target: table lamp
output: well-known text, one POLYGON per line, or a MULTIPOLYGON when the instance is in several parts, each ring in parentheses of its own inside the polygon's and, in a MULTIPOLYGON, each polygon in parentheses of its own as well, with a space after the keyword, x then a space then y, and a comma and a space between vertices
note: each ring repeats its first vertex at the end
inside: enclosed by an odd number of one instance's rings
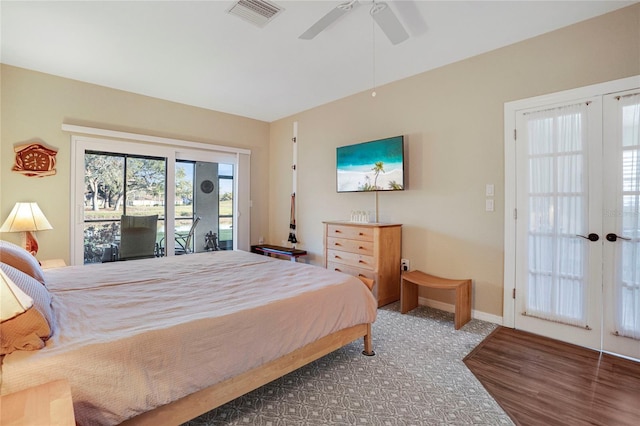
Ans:
POLYGON ((33 300, 26 294, 0 269, 0 322, 3 322, 13 318, 25 312, 33 305, 33 300))
POLYGON ((38 242, 34 233, 35 231, 48 230, 53 229, 36 202, 17 202, 8 217, 0 228, 0 232, 23 232, 23 245, 25 249, 35 256, 38 250, 38 242))

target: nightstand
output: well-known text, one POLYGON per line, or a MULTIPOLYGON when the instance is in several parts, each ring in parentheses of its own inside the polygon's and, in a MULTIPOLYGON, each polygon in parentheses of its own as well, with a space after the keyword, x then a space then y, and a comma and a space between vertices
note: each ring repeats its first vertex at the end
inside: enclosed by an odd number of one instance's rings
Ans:
POLYGON ((64 260, 62 259, 46 259, 48 260, 44 260, 40 261, 41 268, 44 269, 50 269, 63 267, 67 266, 64 260))
POLYGON ((0 423, 4 426, 52 425, 61 426, 75 426, 75 419, 70 388, 67 380, 58 380, 9 394, 0 396, 0 423))

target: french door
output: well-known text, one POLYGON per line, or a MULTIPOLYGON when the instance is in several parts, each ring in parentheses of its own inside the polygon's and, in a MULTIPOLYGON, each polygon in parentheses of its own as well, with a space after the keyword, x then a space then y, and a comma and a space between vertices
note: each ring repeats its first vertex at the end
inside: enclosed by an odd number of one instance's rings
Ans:
POLYGON ((598 98, 576 99, 568 103, 518 112, 516 122, 516 149, 518 176, 517 221, 516 298, 516 327, 525 330, 591 348, 599 348, 601 325, 601 269, 602 245, 600 240, 602 195, 601 184, 602 157, 599 153, 602 148, 598 118, 601 113, 601 103, 598 98))
POLYGON ((603 220, 605 246, 603 266, 604 292, 603 296, 604 318, 603 346, 604 350, 621 354, 640 359, 640 89, 609 95, 604 98, 604 138, 606 147, 604 154, 605 183, 616 190, 604 191, 605 206, 603 220))
MULTIPOLYGON (((505 278, 512 270, 514 279, 513 308, 513 327, 583 346, 640 359, 640 94, 637 89, 613 94, 570 98, 555 103, 541 104, 515 111, 515 143, 513 152, 514 171, 514 246, 506 245, 506 259, 513 262, 513 269, 505 268, 505 278)), ((505 296, 505 317, 510 302, 505 296)))

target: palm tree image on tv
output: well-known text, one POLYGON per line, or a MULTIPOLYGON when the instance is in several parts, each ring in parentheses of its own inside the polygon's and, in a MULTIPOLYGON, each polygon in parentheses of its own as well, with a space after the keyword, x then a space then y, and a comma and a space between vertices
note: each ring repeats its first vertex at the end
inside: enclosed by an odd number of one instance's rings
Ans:
POLYGON ((374 188, 377 188, 377 180, 380 173, 380 172, 384 173, 385 172, 384 167, 384 163, 381 161, 377 161, 372 169, 373 170, 375 174, 374 184, 374 188))
POLYGON ((403 190, 403 136, 341 147, 337 148, 337 192, 384 191, 403 190))

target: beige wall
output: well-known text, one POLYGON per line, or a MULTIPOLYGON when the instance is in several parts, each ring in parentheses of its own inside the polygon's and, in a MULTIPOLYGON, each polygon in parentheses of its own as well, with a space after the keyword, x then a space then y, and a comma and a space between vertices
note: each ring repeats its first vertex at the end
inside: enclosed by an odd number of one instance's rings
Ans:
MULTIPOLYGON (((69 240, 70 134, 61 131, 61 123, 87 126, 243 148, 251 150, 252 226, 251 235, 263 234, 268 225, 267 219, 269 190, 267 181, 264 177, 268 175, 268 151, 269 123, 165 101, 13 67, 2 64, 1 70, 0 195, 0 220, 5 220, 16 201, 37 201, 54 229, 37 233, 41 248, 38 254, 39 259, 62 258, 69 262, 69 240), (38 140, 59 149, 57 157, 57 174, 51 177, 31 178, 11 172, 14 159, 13 145, 38 140)), ((20 243, 20 236, 13 234, 2 234, 2 239, 20 243)))
MULTIPOLYGON (((640 74, 640 4, 379 88, 375 99, 367 91, 272 123, 270 141, 270 197, 268 242, 279 244, 288 237, 292 122, 298 121, 298 237, 313 263, 322 264, 322 220, 348 220, 351 210, 374 210, 374 193, 337 194, 335 188, 335 147, 400 134, 405 134, 408 178, 407 191, 379 194, 380 221, 403 223, 402 257, 410 259, 412 268, 451 278, 472 278, 474 282, 473 308, 486 314, 502 316, 504 244, 504 168, 503 107, 505 102, 640 74), (495 212, 485 212, 485 186, 488 182, 495 185, 495 212)), ((421 290, 421 296, 452 302, 448 295, 421 290)))
MULTIPOLYGON (((351 209, 374 210, 374 194, 336 194, 335 189, 335 147, 400 134, 406 135, 408 183, 406 192, 379 194, 380 220, 403 224, 403 257, 410 259, 412 268, 445 276, 474 278, 474 309, 491 315, 502 316, 504 199, 503 110, 504 102, 640 74, 640 4, 582 23, 379 88, 375 100, 366 92, 271 123, 205 110, 7 66, 1 65, 0 220, 5 218, 16 201, 38 201, 55 229, 38 233, 41 244, 40 258, 69 258, 69 162, 70 136, 59 129, 65 123, 154 135, 251 149, 251 183, 252 187, 251 240, 254 244, 261 235, 270 243, 281 244, 289 234, 289 197, 291 192, 292 122, 299 121, 298 235, 311 263, 322 264, 322 220, 348 219, 351 209), (27 178, 11 172, 14 145, 37 139, 58 148, 58 175, 45 178, 27 178), (484 190, 487 183, 495 184, 496 212, 484 212, 484 190)), ((450 302, 448 295, 420 294, 450 302)), ((19 242, 16 235, 3 234, 1 238, 19 242)))

